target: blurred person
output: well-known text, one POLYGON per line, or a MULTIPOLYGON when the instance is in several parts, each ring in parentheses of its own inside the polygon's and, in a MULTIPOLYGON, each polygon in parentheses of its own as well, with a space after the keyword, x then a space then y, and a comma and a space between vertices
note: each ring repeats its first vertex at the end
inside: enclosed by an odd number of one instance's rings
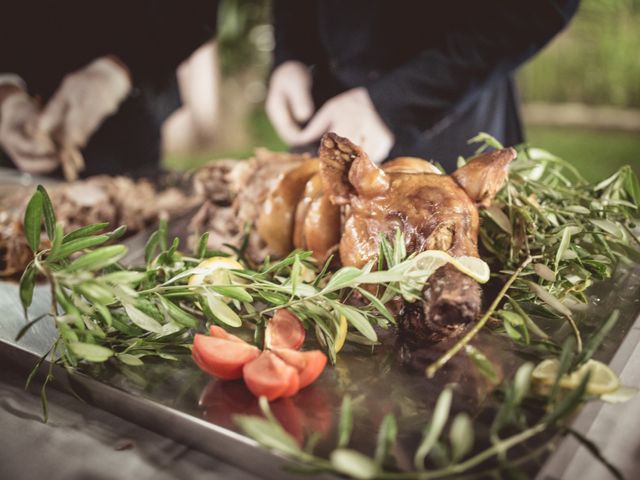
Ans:
POLYGON ((42 174, 59 172, 61 156, 80 148, 87 165, 82 175, 130 173, 134 175, 153 174, 158 170, 161 153, 161 129, 163 121, 181 105, 175 73, 178 66, 214 36, 217 17, 217 0, 207 0, 126 2, 122 0, 107 2, 86 2, 75 0, 54 2, 40 1, 13 2, 4 7, 0 23, 0 73, 0 109, 0 145, 13 164, 22 171, 42 174))
POLYGON ((521 64, 530 58, 566 26, 576 9, 579 0, 488 0, 484 1, 456 0, 441 2, 422 0, 274 0, 274 25, 275 39, 274 62, 266 104, 267 113, 281 138, 296 149, 312 149, 324 132, 331 130, 360 144, 375 162, 398 156, 414 156, 437 160, 449 171, 454 170, 457 155, 471 155, 475 148, 466 141, 481 131, 488 132, 507 145, 514 145, 524 141, 516 94, 511 74, 521 64))
POLYGON ((219 124, 220 101, 219 96, 220 89, 219 58, 216 43, 212 40, 197 49, 191 56, 181 63, 176 72, 182 106, 172 113, 162 125, 163 151, 173 153, 186 153, 205 149, 214 143, 219 124))

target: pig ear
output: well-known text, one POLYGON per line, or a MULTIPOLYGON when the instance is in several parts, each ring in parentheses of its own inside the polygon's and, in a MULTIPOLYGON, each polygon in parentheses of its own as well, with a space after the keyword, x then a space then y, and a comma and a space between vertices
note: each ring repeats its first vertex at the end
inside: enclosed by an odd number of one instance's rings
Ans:
POLYGON ((509 164, 517 157, 517 152, 512 148, 506 148, 479 155, 472 159, 465 165, 454 172, 452 176, 455 180, 466 192, 469 196, 477 205, 485 208, 490 206, 493 199, 497 193, 502 187, 507 177, 509 164))
POLYGON ((386 174, 370 160, 366 153, 359 147, 347 139, 339 136, 329 131, 322 138, 320 148, 320 171, 325 190, 329 193, 331 201, 335 204, 345 204, 349 202, 351 194, 366 197, 376 196, 383 193, 389 188, 389 180, 386 174))

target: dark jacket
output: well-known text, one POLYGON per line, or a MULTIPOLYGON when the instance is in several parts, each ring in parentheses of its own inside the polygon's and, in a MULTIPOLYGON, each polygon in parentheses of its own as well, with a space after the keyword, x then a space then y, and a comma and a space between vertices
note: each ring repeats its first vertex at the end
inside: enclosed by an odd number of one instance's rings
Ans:
POLYGON ((130 70, 134 87, 132 93, 115 115, 107 119, 91 139, 84 152, 89 167, 83 174, 136 172, 157 167, 160 157, 160 127, 162 122, 179 104, 175 76, 176 67, 195 50, 213 37, 217 19, 217 0, 112 0, 105 2, 78 0, 51 1, 47 0, 7 2, 0 14, 0 72, 16 73, 24 79, 31 94, 41 98, 44 103, 55 92, 64 76, 84 66, 98 57, 111 54, 120 58, 130 70))
POLYGON ((459 153, 469 153, 465 140, 481 131, 488 131, 510 145, 522 141, 516 99, 510 76, 514 69, 537 52, 566 25, 576 9, 579 0, 303 0, 274 0, 274 15, 276 42, 275 65, 292 59, 314 66, 314 97, 318 106, 336 94, 357 86, 366 87, 377 110, 396 136, 396 143, 390 155, 415 155, 433 158, 449 165, 459 153))

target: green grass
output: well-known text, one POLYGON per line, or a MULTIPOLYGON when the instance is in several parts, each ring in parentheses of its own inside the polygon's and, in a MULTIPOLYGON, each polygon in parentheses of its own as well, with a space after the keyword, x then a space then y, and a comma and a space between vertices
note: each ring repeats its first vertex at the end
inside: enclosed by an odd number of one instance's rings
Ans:
POLYGON ((518 74, 519 84, 523 98, 527 101, 560 102, 568 101, 626 107, 640 108, 640 25, 640 0, 583 0, 578 12, 565 31, 552 40, 551 44, 524 66, 518 74))
POLYGON ((533 146, 543 148, 575 165, 586 178, 593 181, 601 180, 614 172, 622 166, 629 163, 638 175, 640 175, 640 134, 614 131, 593 131, 570 128, 529 127, 526 132, 528 143, 533 146))

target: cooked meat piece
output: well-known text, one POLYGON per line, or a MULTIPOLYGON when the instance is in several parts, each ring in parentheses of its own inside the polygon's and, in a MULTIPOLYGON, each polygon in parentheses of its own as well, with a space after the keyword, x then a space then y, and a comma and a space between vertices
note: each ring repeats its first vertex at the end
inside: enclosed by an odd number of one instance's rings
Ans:
POLYGON ((262 203, 259 216, 256 225, 257 233, 266 243, 270 251, 279 257, 287 255, 293 248, 294 221, 298 205, 302 197, 307 183, 319 170, 319 161, 315 159, 308 159, 296 167, 281 175, 276 184, 268 193, 262 203))
POLYGON ((25 237, 21 221, 15 216, 11 215, 7 212, 0 212, 0 277, 7 277, 17 275, 21 273, 32 259, 32 254, 25 237))
MULTIPOLYGON (((504 182, 509 164, 515 157, 514 149, 505 149, 477 156, 452 175, 445 175, 427 161, 412 157, 400 157, 389 162, 381 168, 375 165, 361 148, 344 138, 328 132, 322 139, 319 160, 296 155, 259 152, 256 158, 247 162, 217 162, 204 167, 209 173, 197 172, 196 179, 215 179, 199 190, 206 193, 212 185, 226 193, 219 196, 212 192, 190 226, 197 232, 210 231, 210 248, 218 248, 225 243, 240 245, 245 232, 245 226, 250 225, 247 256, 257 262, 267 256, 282 257, 294 248, 310 249, 321 263, 338 249, 341 264, 361 267, 378 257, 380 236, 393 238, 397 228, 403 232, 408 253, 440 249, 454 256, 478 256, 477 240, 479 225, 478 207, 487 207, 504 182)), ((401 307, 403 321, 400 326, 415 342, 434 341, 456 335, 475 319, 481 308, 481 290, 477 283, 450 265, 438 270, 424 287, 422 303, 401 307)))
MULTIPOLYGON (((158 193, 151 183, 145 180, 135 181, 125 177, 94 176, 85 180, 48 187, 48 192, 55 209, 57 220, 63 224, 66 232, 94 223, 108 222, 111 229, 124 224, 129 234, 137 232, 153 223, 161 215, 171 216, 193 207, 193 202, 176 189, 171 188, 158 193)), ((30 188, 19 192, 5 202, 3 198, 3 205, 12 206, 0 214, 0 276, 10 276, 22 271, 31 259, 32 255, 24 239, 22 228, 22 215, 34 189, 30 188)))
POLYGON ((293 242, 295 247, 312 251, 318 262, 323 263, 328 257, 336 252, 339 244, 341 231, 341 208, 330 200, 329 195, 325 193, 321 175, 317 173, 307 182, 304 193, 297 207, 295 221, 293 242))
POLYGON ((468 195, 478 206, 486 208, 490 206, 492 200, 503 185, 508 175, 508 166, 518 153, 512 148, 505 148, 480 155, 472 159, 464 166, 455 171, 452 175, 456 182, 465 190, 468 195))
MULTIPOLYGON (((308 155, 297 155, 271 152, 265 149, 257 149, 255 158, 244 161, 214 161, 201 168, 208 171, 206 178, 222 178, 224 182, 222 189, 229 193, 224 201, 215 201, 216 195, 209 193, 204 187, 204 200, 208 201, 194 217, 188 229, 194 234, 190 237, 190 243, 194 244, 201 233, 209 231, 209 248, 214 249, 225 243, 239 247, 245 234, 245 228, 250 227, 246 256, 257 262, 268 256, 283 255, 274 236, 272 244, 278 251, 270 247, 262 236, 255 232, 266 201, 270 194, 276 189, 287 173, 297 168, 310 159, 308 155), (216 220, 217 216, 223 216, 224 221, 216 220), (231 211, 226 210, 230 204, 231 211)), ((264 232, 276 232, 277 222, 271 228, 265 217, 263 226, 264 232)), ((206 174, 198 172, 194 178, 202 178, 206 174)), ((284 186, 280 191, 286 193, 284 186)), ((284 228, 289 228, 285 223, 284 228)))
MULTIPOLYGON (((451 176, 441 174, 419 159, 403 158, 390 162, 381 168, 377 167, 357 145, 332 133, 323 136, 320 150, 321 172, 326 190, 335 204, 348 206, 339 248, 342 264, 360 267, 377 258, 381 234, 392 239, 397 228, 403 232, 408 252, 418 252, 430 249, 443 250, 454 256, 478 256, 477 242, 479 223, 477 206, 488 206, 506 178, 508 165, 515 157, 514 149, 505 149, 476 157, 451 176)), ((405 331, 415 338, 436 340, 459 333, 470 322, 474 321, 481 307, 481 291, 477 283, 448 265, 439 269, 424 288, 422 305, 407 307, 402 324, 405 331)))

